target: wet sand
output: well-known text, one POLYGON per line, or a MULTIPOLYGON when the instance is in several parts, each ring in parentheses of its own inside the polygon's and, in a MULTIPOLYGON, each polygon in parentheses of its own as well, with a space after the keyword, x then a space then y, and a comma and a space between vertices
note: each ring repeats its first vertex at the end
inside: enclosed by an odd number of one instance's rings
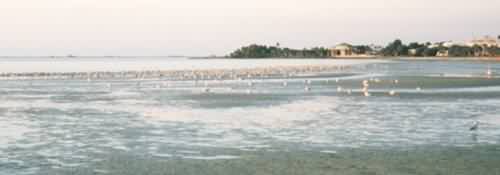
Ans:
POLYGON ((68 171, 46 171, 42 174, 60 173, 65 174, 93 174, 102 169, 107 169, 106 174, 126 175, 145 174, 178 174, 193 175, 197 174, 214 175, 231 175, 235 174, 248 175, 325 175, 329 174, 352 175, 374 175, 379 174, 390 175, 435 174, 469 175, 474 174, 497 174, 500 170, 500 149, 496 146, 468 147, 464 148, 456 147, 423 146, 399 150, 361 149, 349 149, 326 153, 308 151, 278 152, 250 152, 240 153, 240 159, 202 160, 171 158, 166 160, 152 157, 130 157, 124 154, 114 154, 101 163, 93 165, 87 168, 78 168, 68 171))

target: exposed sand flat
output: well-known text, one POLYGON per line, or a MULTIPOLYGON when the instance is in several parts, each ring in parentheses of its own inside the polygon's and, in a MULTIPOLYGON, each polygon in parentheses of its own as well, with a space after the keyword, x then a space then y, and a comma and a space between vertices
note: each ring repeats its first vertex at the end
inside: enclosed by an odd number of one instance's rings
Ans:
POLYGON ((312 66, 316 65, 329 66, 342 66, 378 62, 383 60, 364 60, 322 59, 182 59, 140 58, 112 59, 108 58, 96 59, 64 59, 30 58, 28 59, 0 59, 0 72, 16 73, 41 72, 52 73, 56 72, 60 73, 65 72, 106 72, 129 71, 168 70, 194 70, 217 69, 237 69, 260 68, 275 66, 300 66, 307 65, 312 66))
POLYGON ((42 59, 0 60, 0 79, 97 79, 120 78, 134 79, 135 78, 157 78, 159 77, 183 80, 186 79, 236 79, 266 76, 310 73, 328 71, 343 69, 352 65, 373 63, 378 62, 384 62, 381 60, 348 60, 316 59, 143 59, 106 59, 78 59, 66 60, 42 59))

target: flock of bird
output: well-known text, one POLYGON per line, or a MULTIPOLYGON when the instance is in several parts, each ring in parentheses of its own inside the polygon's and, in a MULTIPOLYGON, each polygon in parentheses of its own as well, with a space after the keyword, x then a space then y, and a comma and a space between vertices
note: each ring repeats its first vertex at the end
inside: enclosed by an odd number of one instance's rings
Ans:
POLYGON ((345 65, 332 65, 313 65, 309 66, 276 66, 261 68, 233 69, 221 69, 199 70, 169 70, 135 71, 130 71, 112 72, 108 71, 94 72, 43 72, 9 73, 0 73, 0 80, 69 80, 86 80, 91 81, 95 80, 120 79, 137 79, 141 80, 150 79, 175 80, 238 80, 263 78, 288 77, 292 77, 296 75, 320 72, 332 72, 345 70, 351 66, 345 65))
MULTIPOLYGON (((342 71, 350 66, 299 66, 289 67, 278 67, 258 68, 231 70, 185 70, 157 71, 134 71, 112 72, 89 72, 59 73, 0 73, 0 80, 63 80, 67 79, 86 80, 87 82, 100 81, 110 79, 128 79, 139 80, 136 85, 139 89, 142 85, 143 80, 167 80, 160 84, 155 84, 155 88, 169 87, 171 85, 167 81, 205 81, 202 90, 203 93, 211 93, 212 91, 209 85, 208 81, 215 81, 232 80, 245 81, 249 88, 245 91, 250 94, 255 84, 254 80, 275 79, 283 79, 281 83, 283 87, 289 86, 289 80, 299 78, 303 75, 313 73, 342 71)), ((377 78, 369 78, 361 81, 360 91, 362 95, 367 97, 371 96, 370 87, 373 84, 381 83, 381 80, 377 78)), ((340 93, 352 94, 354 90, 340 86, 340 78, 335 78, 334 80, 337 86, 337 92, 340 93)), ((304 91, 309 92, 313 90, 312 87, 313 80, 306 79, 303 81, 304 87, 304 91)), ((476 131, 479 127, 479 122, 474 122, 469 131, 476 131)), ((493 72, 489 66, 485 74, 489 78, 493 77, 493 72)), ((386 93, 390 96, 396 96, 398 93, 393 88, 386 93)), ((105 87, 111 91, 113 87, 112 83, 107 83, 105 87)), ((401 83, 396 78, 390 82, 395 85, 401 83)), ((423 90, 419 85, 414 89, 418 92, 423 90)), ((332 80, 323 80, 327 83, 332 80)))
MULTIPOLYGON (((322 72, 336 72, 343 71, 351 66, 347 66, 340 65, 338 66, 291 66, 281 67, 279 66, 263 68, 235 69, 190 70, 150 71, 133 71, 111 72, 89 72, 59 73, 0 73, 0 80, 18 80, 57 79, 86 79, 88 82, 111 79, 132 79, 139 80, 136 87, 141 87, 141 80, 154 80, 187 81, 191 80, 196 81, 206 81, 202 91, 208 93, 213 92, 208 85, 207 81, 212 80, 218 81, 231 80, 247 81, 248 88, 254 86, 253 80, 274 79, 283 79, 282 86, 287 88, 288 82, 286 79, 300 78, 300 75, 322 72)), ((382 82, 377 78, 371 78, 368 80, 362 80, 361 85, 361 92, 363 96, 371 96, 369 89, 371 84, 382 82)), ((306 79, 304 82, 304 91, 308 92, 313 90, 311 85, 313 81, 306 79)), ((337 85, 337 92, 342 93, 352 94, 353 90, 337 85)), ((490 78, 494 74, 489 66, 486 72, 486 76, 490 78)), ((391 96, 397 95, 396 90, 391 90, 386 93, 391 96)), ((154 86, 158 88, 169 86, 167 83, 154 86)), ((422 91, 422 87, 418 86, 414 89, 417 91, 422 91)), ((398 84, 399 80, 392 80, 392 84, 398 84)), ((111 89, 112 85, 107 83, 107 88, 111 89)), ((336 77, 335 82, 338 84, 340 80, 336 77)), ((251 90, 246 91, 251 93, 251 90)))

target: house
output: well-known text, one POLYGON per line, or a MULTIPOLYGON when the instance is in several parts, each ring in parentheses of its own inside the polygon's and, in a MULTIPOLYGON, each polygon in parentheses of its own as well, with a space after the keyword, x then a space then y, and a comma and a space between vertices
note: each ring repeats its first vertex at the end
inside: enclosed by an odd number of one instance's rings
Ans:
POLYGON ((485 36, 480 38, 474 39, 466 43, 466 45, 471 47, 473 46, 477 46, 494 47, 499 47, 500 45, 500 44, 497 38, 492 37, 488 36, 485 36))
POLYGON ((433 43, 429 45, 428 48, 437 48, 442 46, 442 43, 433 43))
POLYGON ((417 49, 409 49, 408 51, 408 55, 411 56, 416 56, 417 54, 417 49))
POLYGON ((443 47, 450 48, 456 45, 459 45, 457 44, 452 41, 446 41, 448 42, 443 42, 442 45, 443 47))
POLYGON ((346 43, 342 43, 330 49, 330 56, 333 57, 351 57, 355 56, 353 52, 353 48, 352 45, 346 43))
POLYGON ((439 50, 436 54, 437 57, 448 57, 449 53, 448 50, 439 50))

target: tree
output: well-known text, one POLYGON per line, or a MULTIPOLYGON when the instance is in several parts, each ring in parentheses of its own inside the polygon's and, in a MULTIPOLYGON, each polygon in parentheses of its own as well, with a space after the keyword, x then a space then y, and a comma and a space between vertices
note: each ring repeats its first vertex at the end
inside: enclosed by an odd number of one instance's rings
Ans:
POLYGON ((436 55, 439 50, 438 48, 431 48, 425 47, 422 53, 422 56, 427 57, 429 57, 436 56, 436 55))
POLYGON ((448 49, 448 55, 452 57, 463 57, 474 56, 474 49, 470 47, 463 46, 459 46, 455 45, 448 49))
POLYGON ((301 49, 280 48, 275 46, 269 46, 252 44, 248 46, 242 47, 236 50, 229 54, 229 57, 234 58, 273 58, 271 57, 280 58, 323 58, 328 57, 329 50, 325 48, 319 47, 308 49, 307 48, 301 49))
POLYGON ((403 43, 400 39, 397 39, 391 43, 383 49, 382 48, 381 54, 385 56, 407 56, 408 54, 408 47, 405 45, 403 43))
POLYGON ((367 54, 372 51, 371 47, 370 47, 366 45, 359 45, 351 47, 353 48, 353 52, 357 54, 367 54))

